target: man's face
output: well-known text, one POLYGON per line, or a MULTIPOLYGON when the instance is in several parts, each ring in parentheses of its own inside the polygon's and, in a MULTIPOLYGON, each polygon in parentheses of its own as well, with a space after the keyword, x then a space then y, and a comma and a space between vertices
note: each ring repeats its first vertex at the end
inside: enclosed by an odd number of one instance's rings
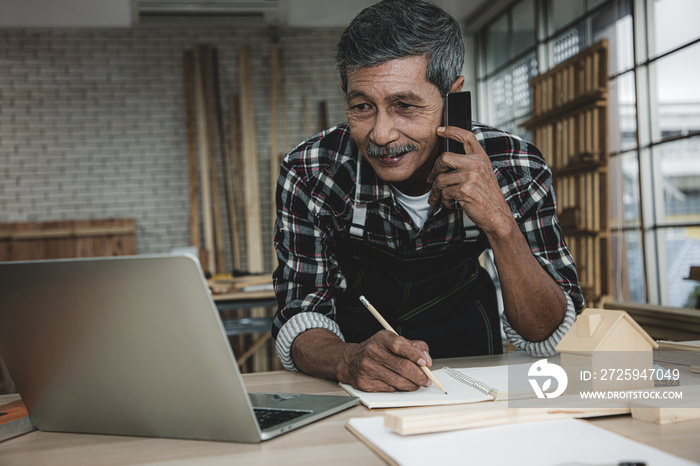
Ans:
POLYGON ((347 75, 346 110, 351 134, 363 155, 381 179, 393 183, 403 192, 410 195, 418 195, 429 191, 429 186, 425 181, 439 152, 440 144, 435 130, 441 124, 443 103, 438 87, 426 80, 427 59, 421 55, 392 60, 378 66, 362 68, 347 75))

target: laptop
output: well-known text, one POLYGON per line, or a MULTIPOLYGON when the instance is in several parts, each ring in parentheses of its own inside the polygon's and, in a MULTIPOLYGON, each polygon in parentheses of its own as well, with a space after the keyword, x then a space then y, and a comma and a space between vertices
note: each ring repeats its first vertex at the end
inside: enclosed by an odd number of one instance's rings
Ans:
POLYGON ((359 399, 350 396, 310 395, 287 393, 248 393, 198 261, 187 255, 140 255, 119 257, 0 263, 0 352, 36 427, 47 431, 122 435, 254 443, 269 439, 355 405, 359 399))

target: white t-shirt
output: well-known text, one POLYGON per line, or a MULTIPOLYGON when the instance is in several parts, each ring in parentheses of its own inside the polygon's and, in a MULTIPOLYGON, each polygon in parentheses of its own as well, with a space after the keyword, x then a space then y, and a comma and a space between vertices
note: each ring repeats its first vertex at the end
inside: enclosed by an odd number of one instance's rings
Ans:
POLYGON ((430 195, 430 191, 420 196, 409 196, 403 193, 392 185, 390 186, 398 203, 406 209, 414 223, 420 228, 422 228, 429 214, 431 207, 428 203, 428 199, 430 195))

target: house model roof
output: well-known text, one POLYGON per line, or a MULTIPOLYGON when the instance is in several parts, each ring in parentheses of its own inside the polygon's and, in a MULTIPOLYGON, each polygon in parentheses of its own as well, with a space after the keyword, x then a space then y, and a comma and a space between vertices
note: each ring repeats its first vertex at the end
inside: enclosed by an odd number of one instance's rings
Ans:
POLYGON ((626 351, 642 351, 658 348, 658 344, 625 311, 596 309, 590 308, 583 311, 567 333, 555 348, 559 352, 626 351))

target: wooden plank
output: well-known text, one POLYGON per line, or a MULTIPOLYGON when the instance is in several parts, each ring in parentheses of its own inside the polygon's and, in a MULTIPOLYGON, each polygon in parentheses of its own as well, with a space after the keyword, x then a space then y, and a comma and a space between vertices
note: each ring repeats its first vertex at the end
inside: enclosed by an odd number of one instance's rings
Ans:
POLYGON ((212 272, 216 270, 216 259, 214 255, 214 234, 212 214, 212 197, 209 174, 209 142, 206 136, 207 132, 205 98, 203 78, 202 74, 201 51, 199 47, 195 47, 193 53, 195 68, 196 110, 199 156, 199 168, 202 204, 202 219, 204 234, 204 248, 199 257, 204 259, 202 264, 205 272, 212 272))
POLYGON ((552 123, 547 126, 547 131, 546 136, 548 141, 549 149, 549 160, 552 164, 555 159, 556 148, 555 144, 556 140, 556 123, 552 123))
POLYGON ((683 396, 682 400, 662 400, 636 401, 631 404, 631 408, 632 418, 657 424, 667 424, 697 420, 700 420, 700 392, 697 385, 687 385, 682 388, 683 396))
POLYGON ((591 236, 585 236, 586 248, 586 262, 587 279, 586 281, 588 286, 593 287, 595 295, 599 294, 595 290, 597 281, 595 273, 596 267, 596 257, 595 238, 591 236))
POLYGON ((600 143, 602 139, 599 135, 607 133, 607 128, 600 126, 600 120, 599 116, 601 112, 606 112, 606 107, 600 107, 592 109, 592 120, 591 124, 592 132, 591 139, 592 137, 591 144, 592 150, 599 155, 598 159, 602 160, 605 152, 605 147, 601 147, 600 143))
POLYGON ((572 161, 576 160, 577 151, 576 144, 576 118, 573 114, 569 119, 569 136, 568 134, 569 147, 568 151, 569 155, 569 159, 567 161, 567 165, 571 165, 572 161))
POLYGON ((607 76, 601 76, 600 70, 601 71, 600 63, 602 52, 599 50, 595 50, 592 55, 592 72, 593 88, 596 89, 603 87, 607 87, 607 76))
POLYGON ((238 220, 236 208, 236 203, 233 191, 231 169, 229 161, 229 153, 225 127, 224 114, 221 103, 221 97, 220 74, 218 62, 218 51, 213 49, 212 54, 213 82, 214 100, 217 119, 217 126, 219 141, 221 163, 223 174, 225 199, 225 208, 228 224, 230 243, 230 250, 233 268, 235 270, 236 258, 239 254, 239 250, 237 226, 238 220))
POLYGON ((507 400, 485 403, 392 410, 385 413, 384 425, 390 429, 401 435, 409 435, 448 431, 508 424, 570 418, 581 418, 629 414, 631 410, 629 405, 613 407, 602 407, 588 406, 565 409, 545 408, 509 408, 507 400))
POLYGON ((270 46, 270 91, 271 109, 270 130, 271 139, 270 170, 270 213, 272 238, 271 245, 271 270, 275 270, 277 265, 276 251, 274 245, 274 227, 276 219, 276 190, 280 159, 278 137, 279 133, 278 112, 279 108, 278 95, 278 81, 279 47, 276 43, 270 46))
POLYGON ((563 168, 563 121, 555 121, 555 132, 554 136, 555 140, 555 158, 554 169, 559 169, 563 168))
POLYGON ((555 101, 554 103, 555 107, 562 105, 563 101, 563 72, 560 70, 555 73, 555 101))
POLYGON ((603 275, 601 272, 604 259, 602 256, 601 239, 599 236, 592 236, 591 239, 593 250, 593 280, 595 297, 598 299, 602 296, 603 290, 603 275))
POLYGON ((206 136, 208 144, 209 171, 208 175, 211 186, 214 239, 214 249, 215 261, 212 265, 212 271, 216 273, 223 273, 225 269, 225 257, 224 234, 223 228, 220 180, 216 152, 217 141, 215 132, 216 128, 215 118, 212 64, 213 47, 206 45, 200 45, 200 60, 204 90, 206 126, 206 136))
MULTIPOLYGON (((241 109, 242 157, 244 173, 246 181, 245 189, 246 217, 246 241, 247 263, 248 271, 252 273, 259 273, 263 271, 263 262, 260 206, 258 179, 258 165, 256 148, 252 78, 251 47, 247 46, 238 48, 240 77, 239 82, 241 109)), ((266 371, 268 367, 267 362, 266 339, 258 339, 253 345, 253 353, 257 353, 252 361, 254 372, 266 371)), ((250 310, 251 317, 262 317, 266 315, 265 308, 254 308, 250 310)))
POLYGON ((577 97, 581 96, 585 94, 586 77, 585 76, 585 58, 584 61, 579 63, 577 67, 577 84, 576 95, 577 97))
POLYGON ((200 234, 199 192, 197 166, 196 132, 195 125, 195 89, 193 73, 194 73, 194 62, 193 53, 190 49, 184 52, 184 77, 186 108, 186 120, 188 151, 189 196, 190 212, 190 244, 199 249, 201 241, 200 234))
POLYGON ((283 117, 283 137, 284 145, 283 152, 286 152, 290 150, 290 136, 289 129, 288 106, 287 84, 286 67, 286 63, 284 49, 279 49, 279 68, 281 79, 281 92, 283 111, 282 115, 283 117))
POLYGON ((606 211, 601 204, 601 185, 600 181, 601 177, 598 173, 592 173, 592 204, 595 208, 595 212, 592 216, 592 223, 590 227, 595 231, 599 232, 601 228, 601 218, 606 211))
POLYGON ((248 271, 252 273, 259 273, 263 271, 262 235, 261 227, 259 189, 257 179, 259 181, 257 159, 255 122, 252 81, 251 46, 243 46, 238 48, 240 79, 241 124, 242 130, 242 150, 245 178, 248 182, 245 187, 246 219, 246 234, 248 271))
POLYGON ((587 93, 594 89, 595 86, 594 83, 592 71, 593 71, 592 59, 592 55, 587 55, 584 59, 584 84, 583 89, 584 93, 587 93))
POLYGON ((569 122, 568 118, 564 118, 560 123, 560 145, 561 149, 560 156, 560 160, 558 166, 559 169, 562 169, 566 167, 568 159, 568 133, 568 126, 569 122))
POLYGON ((612 273, 612 264, 610 258, 610 240, 609 236, 599 236, 600 246, 600 261, 601 259, 600 271, 601 295, 606 296, 611 294, 612 290, 612 285, 611 281, 612 273))
POLYGON ((60 227, 53 229, 37 229, 13 231, 0 231, 0 240, 25 240, 48 239, 89 237, 109 235, 111 236, 120 235, 127 235, 134 234, 134 226, 130 225, 104 226, 100 225, 92 226, 85 226, 77 225, 75 226, 60 227))
POLYGON ((585 173, 586 185, 586 201, 588 205, 587 208, 586 230, 590 231, 595 229, 594 226, 594 218, 600 215, 600 206, 595 201, 595 194, 594 179, 597 175, 592 172, 585 173))
POLYGON ((632 416, 636 419, 659 424, 668 424, 696 420, 700 420, 700 408, 692 408, 685 404, 678 406, 647 406, 640 404, 632 407, 632 416))
POLYGON ((20 222, 0 223, 0 261, 31 260, 105 256, 128 255, 136 254, 135 223, 134 219, 121 218, 117 219, 98 219, 33 222, 20 222))
POLYGON ((245 183, 240 141, 238 100, 235 94, 231 94, 229 98, 230 116, 230 154, 233 184, 233 197, 232 201, 233 211, 236 217, 236 223, 231 230, 232 239, 233 257, 232 256, 234 273, 241 270, 242 266, 240 256, 240 237, 238 229, 238 213, 243 212, 242 218, 245 218, 246 207, 244 202, 242 205, 239 201, 245 199, 245 183))
POLYGON ((608 172, 602 170, 598 172, 599 182, 599 204, 600 208, 599 221, 599 231, 609 233, 610 228, 609 225, 610 208, 608 195, 609 191, 608 172))
POLYGON ((581 201, 579 197, 579 189, 578 191, 579 181, 576 176, 569 176, 569 194, 570 206, 581 206, 581 201))
POLYGON ((561 71, 562 80, 561 84, 562 88, 561 90, 562 94, 561 105, 565 104, 569 99, 569 67, 563 67, 561 71))
POLYGON ((320 101, 319 104, 319 132, 324 130, 329 127, 328 118, 328 105, 326 101, 320 101))
POLYGON ((578 123, 578 130, 576 136, 577 155, 576 159, 581 161, 581 155, 586 153, 587 129, 585 119, 585 112, 581 112, 576 116, 578 123))

